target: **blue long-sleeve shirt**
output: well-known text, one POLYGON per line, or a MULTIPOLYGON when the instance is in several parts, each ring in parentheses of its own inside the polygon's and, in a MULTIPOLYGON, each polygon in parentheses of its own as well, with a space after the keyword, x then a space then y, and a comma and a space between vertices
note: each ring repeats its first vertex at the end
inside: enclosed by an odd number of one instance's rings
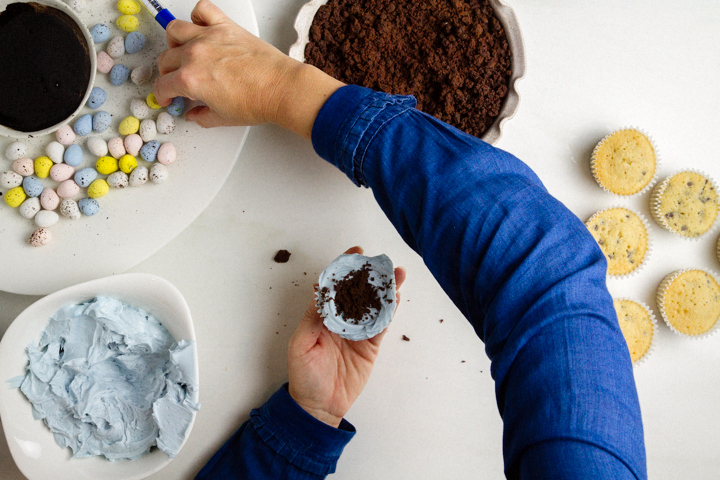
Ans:
MULTIPOLYGON (((440 285, 472 324, 491 361, 498 407, 504 422, 503 444, 505 471, 507 478, 588 479, 643 479, 647 478, 642 423, 630 358, 605 282, 606 260, 581 221, 547 192, 536 175, 520 160, 415 109, 413 97, 393 96, 349 85, 337 91, 322 108, 313 126, 312 141, 318 154, 344 171, 355 184, 371 188, 377 201, 408 245, 420 254, 440 285)), ((334 472, 336 461, 355 430, 345 421, 338 430, 320 423, 297 406, 283 387, 261 408, 252 412, 250 418, 198 475, 198 479, 317 479, 334 472)))

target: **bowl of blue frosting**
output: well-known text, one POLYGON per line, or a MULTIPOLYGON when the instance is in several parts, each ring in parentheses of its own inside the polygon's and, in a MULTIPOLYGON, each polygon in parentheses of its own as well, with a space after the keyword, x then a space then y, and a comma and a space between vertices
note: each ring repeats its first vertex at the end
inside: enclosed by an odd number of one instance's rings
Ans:
POLYGON ((29 479, 56 479, 99 478, 110 480, 134 480, 144 478, 160 470, 178 454, 189 436, 197 413, 200 409, 197 353, 191 315, 186 302, 177 288, 162 278, 146 274, 124 274, 80 284, 49 295, 30 306, 14 320, 0 343, 0 379, 4 385, 0 390, 0 417, 12 456, 22 473, 29 479))

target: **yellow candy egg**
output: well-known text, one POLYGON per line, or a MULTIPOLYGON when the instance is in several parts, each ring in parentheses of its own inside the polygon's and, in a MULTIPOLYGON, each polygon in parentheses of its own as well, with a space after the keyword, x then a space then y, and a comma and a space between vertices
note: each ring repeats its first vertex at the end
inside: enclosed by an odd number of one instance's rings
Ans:
POLYGON ((14 208, 19 206, 25 201, 26 195, 22 187, 16 187, 9 190, 5 195, 5 201, 7 205, 14 208))
POLYGON ((46 178, 49 176, 51 168, 54 164, 50 158, 46 156, 40 156, 35 161, 35 174, 40 178, 46 178))
POLYGON ((138 132, 140 124, 140 122, 136 117, 130 116, 122 120, 119 126, 119 130, 120 134, 125 136, 133 134, 138 132))
POLYGON ((103 156, 97 160, 96 165, 96 169, 100 174, 107 175, 114 173, 118 170, 118 160, 113 157, 107 156, 103 156))
POLYGON ((120 12, 126 15, 134 15, 140 12, 141 8, 139 3, 134 0, 118 0, 117 7, 120 12))
POLYGON ((109 186, 105 179, 95 179, 88 187, 88 196, 91 198, 99 198, 105 196, 109 190, 109 186))
POLYGON ((127 154, 119 158, 119 167, 122 172, 129 174, 137 167, 137 161, 135 157, 131 155, 127 154))
POLYGON ((139 20, 135 16, 131 15, 123 15, 117 19, 116 23, 119 28, 124 31, 128 33, 134 31, 138 28, 139 24, 139 20))
POLYGON ((157 101, 154 93, 152 92, 146 97, 146 102, 149 107, 153 109, 157 109, 161 108, 161 107, 157 101))

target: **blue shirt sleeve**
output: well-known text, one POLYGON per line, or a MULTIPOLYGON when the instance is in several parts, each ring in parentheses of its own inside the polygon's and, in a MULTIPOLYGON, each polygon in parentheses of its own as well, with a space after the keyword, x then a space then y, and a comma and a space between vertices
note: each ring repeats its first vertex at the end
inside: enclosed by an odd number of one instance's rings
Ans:
POLYGON ((393 96, 349 85, 338 90, 323 106, 313 127, 312 140, 318 154, 344 171, 355 184, 371 188, 377 201, 408 245, 418 252, 443 289, 472 324, 490 357, 498 407, 504 422, 503 445, 506 475, 510 478, 647 478, 642 423, 630 357, 605 283, 606 267, 604 256, 581 221, 547 192, 531 169, 515 157, 416 110, 413 97, 393 96))

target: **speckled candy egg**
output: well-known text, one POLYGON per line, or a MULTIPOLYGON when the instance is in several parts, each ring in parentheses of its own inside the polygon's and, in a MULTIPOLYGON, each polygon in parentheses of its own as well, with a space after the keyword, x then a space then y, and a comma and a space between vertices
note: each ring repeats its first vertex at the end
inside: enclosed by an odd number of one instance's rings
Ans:
POLYGON ((88 167, 82 169, 75 173, 74 180, 77 185, 81 187, 88 187, 97 177, 97 171, 92 168, 88 167))
POLYGON ((75 171, 73 167, 67 164, 61 163, 62 164, 57 164, 52 167, 50 172, 50 176, 54 181, 58 182, 62 182, 69 179, 73 177, 75 171))
POLYGON ((78 207, 81 213, 87 216, 92 216, 98 213, 100 209, 100 206, 96 199, 90 198, 84 198, 78 201, 78 207))
POLYGON ((127 15, 134 15, 140 12, 141 8, 139 4, 134 0, 118 0, 117 7, 120 12, 127 15))
POLYGON ((14 142, 8 146, 5 152, 5 155, 8 160, 13 161, 27 156, 27 147, 23 143, 19 142, 14 142))
POLYGON ((151 111, 144 100, 140 98, 135 98, 131 100, 130 107, 131 112, 136 119, 143 120, 149 118, 151 114, 151 111))
POLYGON ((148 181, 149 173, 147 167, 141 166, 136 168, 130 173, 129 178, 129 185, 132 187, 138 187, 144 184, 148 181))
POLYGON ((143 34, 137 31, 133 31, 126 36, 125 43, 125 47, 126 53, 131 54, 135 54, 141 51, 145 44, 145 38, 143 34))
POLYGON ((81 12, 85 9, 87 5, 86 0, 68 0, 68 5, 72 8, 77 12, 81 12))
POLYGON ((107 25, 102 23, 99 23, 90 28, 90 33, 95 44, 102 43, 108 40, 110 36, 110 30, 107 25))
POLYGON ((76 201, 71 199, 66 199, 61 202, 59 209, 60 213, 64 216, 73 220, 80 219, 81 215, 78 205, 76 201))
POLYGON ((114 65, 114 61, 112 57, 108 53, 104 51, 97 52, 97 59, 96 63, 98 72, 106 74, 109 73, 114 65))
POLYGON ((92 130, 92 115, 86 114, 76 120, 74 127, 74 131, 77 135, 84 136, 88 135, 92 130))
POLYGON ((156 110, 162 107, 160 105, 157 101, 154 93, 152 91, 146 98, 146 102, 148 106, 152 109, 156 110))
POLYGON ((123 15, 116 20, 117 27, 126 32, 133 32, 138 28, 139 24, 139 20, 135 16, 131 15, 123 15))
POLYGON ((141 149, 140 152, 141 157, 147 162, 151 163, 155 161, 160 144, 157 140, 152 140, 144 145, 141 149))
POLYGON ((108 151, 114 158, 118 159, 125 155, 126 151, 124 145, 123 139, 119 137, 115 137, 108 141, 108 151))
POLYGON ((155 184, 160 184, 166 181, 169 175, 169 171, 165 165, 159 163, 155 163, 151 168, 149 174, 150 180, 155 184))
POLYGON ((5 203, 9 206, 13 208, 20 206, 24 201, 27 197, 27 196, 22 187, 18 186, 7 191, 5 195, 5 203))
POLYGON ((54 210, 59 206, 60 199, 56 192, 51 188, 45 187, 40 197, 40 202, 43 209, 48 210, 54 210))
POLYGON ((35 218, 35 224, 39 227, 44 228, 48 228, 56 224, 59 220, 59 216, 56 212, 48 210, 42 210, 36 214, 35 218))
MULTIPOLYGON (((134 117, 130 116, 122 120, 118 128, 119 133, 122 135, 130 135, 134 134, 138 132, 140 123, 138 119, 134 117)), ((126 148, 127 150, 127 143, 126 148)))
POLYGON ((183 97, 175 97, 171 102, 166 108, 168 113, 173 116, 177 116, 181 115, 184 109, 184 105, 185 105, 183 97))
POLYGON ((137 160, 134 156, 127 154, 129 155, 125 155, 119 159, 119 167, 122 172, 129 174, 137 167, 137 160))
POLYGON ((97 179, 92 182, 88 188, 88 196, 91 198, 100 198, 106 195, 109 190, 109 186, 105 179, 97 179))
POLYGON ((175 122, 173 117, 169 113, 165 112, 161 112, 158 116, 156 123, 157 129, 159 133, 166 134, 170 134, 174 132, 175 128, 175 122))
POLYGON ((118 160, 110 156, 103 156, 98 159, 96 163, 96 168, 99 173, 104 175, 108 175, 113 173, 117 171, 119 167, 118 160))
POLYGON ((62 126, 55 132, 56 139, 61 145, 67 146, 73 143, 76 137, 76 135, 72 127, 67 124, 62 126))
POLYGON ((87 147, 90 152, 94 155, 98 157, 104 156, 108 154, 108 149, 107 142, 103 139, 99 137, 90 137, 87 142, 87 147))
POLYGON ((92 109, 96 109, 103 105, 107 99, 107 94, 102 88, 98 87, 93 87, 87 101, 87 106, 92 109))
POLYGON ((66 150, 63 158, 66 164, 74 167, 79 166, 82 162, 83 158, 83 154, 82 150, 80 146, 76 144, 72 144, 66 150))
POLYGON ((133 134, 127 136, 124 141, 125 150, 131 155, 136 157, 139 153, 141 148, 142 148, 143 144, 142 138, 137 134, 133 133, 133 134))
POLYGON ((106 51, 109 56, 113 59, 116 59, 124 55, 125 51, 124 38, 121 36, 117 36, 112 38, 107 46, 106 51))
POLYGON ((100 111, 93 115, 93 131, 97 133, 102 133, 107 130, 110 126, 112 122, 112 117, 108 112, 104 111, 100 111))
POLYGON ((150 119, 144 119, 140 124, 139 130, 139 134, 142 140, 147 143, 155 139, 157 135, 157 130, 156 125, 154 120, 150 119))
POLYGON ((168 142, 162 144, 159 149, 157 155, 157 159, 160 164, 167 165, 172 164, 176 159, 176 149, 173 143, 168 142))
POLYGON ((70 179, 63 182, 57 187, 56 192, 59 197, 65 199, 70 198, 76 196, 80 192, 80 188, 74 180, 70 179))
POLYGON ((135 68, 131 71, 131 79, 134 84, 139 85, 143 85, 149 82, 152 76, 153 70, 152 66, 146 65, 135 68))
POLYGON ((55 140, 46 146, 45 151, 46 155, 55 163, 61 163, 63 160, 65 149, 65 147, 55 140))
POLYGON ((42 184, 37 177, 33 176, 27 176, 29 177, 24 177, 22 185, 23 189, 28 197, 39 197, 42 192, 44 188, 42 184))
POLYGON ((21 185, 23 181, 23 176, 15 172, 11 171, 4 171, 0 176, 0 186, 4 188, 13 188, 17 187, 21 185))
POLYGON ((32 159, 26 158, 21 158, 13 162, 13 171, 17 173, 22 176, 28 176, 34 174, 34 163, 32 159))
POLYGON ((46 178, 49 176, 50 170, 54 164, 50 158, 46 156, 41 156, 36 159, 34 165, 35 174, 39 178, 46 178))
POLYGON ((39 198, 34 197, 30 197, 25 200, 21 205, 19 209, 19 213, 25 218, 30 219, 34 217, 41 209, 40 201, 39 198))
POLYGON ((121 171, 117 171, 107 177, 107 182, 109 186, 113 188, 122 189, 128 186, 129 182, 129 178, 127 174, 121 171))
POLYGON ((110 82, 115 86, 119 86, 124 84, 128 80, 130 72, 129 68, 124 65, 120 64, 115 64, 112 68, 110 72, 110 82))
MULTIPOLYGON (((47 228, 39 228, 33 232, 29 240, 30 245, 34 247, 39 247, 44 246, 50 243, 52 236, 50 232, 47 228)), ((73 3, 80 0, 71 0, 72 4, 73 3)))

